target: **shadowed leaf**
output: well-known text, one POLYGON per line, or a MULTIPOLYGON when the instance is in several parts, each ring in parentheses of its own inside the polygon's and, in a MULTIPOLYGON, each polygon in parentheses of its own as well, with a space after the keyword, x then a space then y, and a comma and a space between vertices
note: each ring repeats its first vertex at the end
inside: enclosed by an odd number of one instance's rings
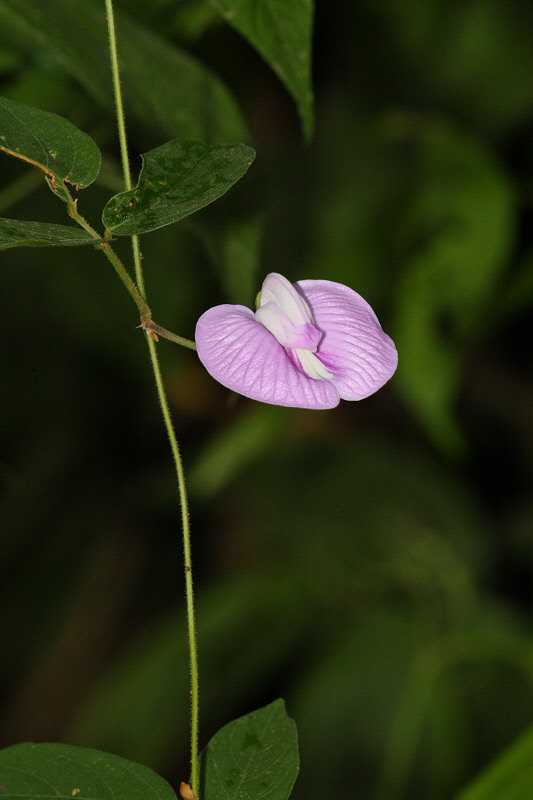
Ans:
MULTIPOLYGON (((246 128, 236 103, 220 79, 193 57, 131 20, 127 15, 117 12, 116 17, 122 83, 127 114, 130 108, 138 119, 156 131, 164 130, 168 137, 197 138, 211 143, 247 139, 246 128)), ((0 22, 4 30, 13 29, 32 43, 52 51, 67 71, 99 102, 113 110, 113 99, 108 56, 108 37, 103 3, 98 7, 83 0, 0 0, 0 22)))
POLYGON ((392 120, 398 134, 413 138, 419 181, 402 215, 401 236, 407 262, 400 279, 398 288, 395 339, 401 357, 397 385, 435 441, 451 452, 460 452, 463 445, 453 414, 453 406, 461 380, 462 351, 483 332, 496 289, 514 242, 515 226, 515 195, 507 175, 496 159, 475 140, 451 126, 426 118, 402 115, 392 120))
POLYGON ((295 723, 286 714, 284 701, 279 699, 267 706, 231 722, 215 734, 201 755, 201 796, 208 800, 225 797, 235 800, 285 800, 289 797, 298 773, 298 757, 297 734, 295 723))
POLYGON ((94 244, 95 240, 90 234, 83 230, 70 226, 37 222, 6 219, 0 219, 0 251, 13 247, 28 246, 34 247, 45 246, 70 246, 94 244))
POLYGON ((521 800, 533 796, 533 728, 531 728, 521 737, 478 778, 464 790, 457 795, 456 800, 521 800))
POLYGON ((41 744, 25 743, 6 748, 0 752, 0 776, 2 783, 0 790, 2 797, 20 800, 33 800, 37 798, 50 797, 66 800, 77 796, 86 800, 176 800, 176 796, 171 788, 163 779, 146 767, 116 756, 94 750, 58 744, 41 744))
POLYGON ((313 13, 313 0, 258 0, 252 3, 248 0, 212 0, 213 5, 217 8, 227 22, 239 31, 262 55, 283 82, 297 103, 304 129, 306 140, 311 137, 313 125, 313 98, 311 82, 311 44, 313 13))
POLYGON ((255 157, 254 150, 243 144, 208 146, 198 142, 188 142, 173 140, 143 155, 143 165, 137 187, 133 190, 121 193, 111 198, 104 209, 103 216, 104 225, 115 234, 126 235, 146 233, 182 219, 219 198, 245 173, 255 157))
POLYGON ((0 97, 0 149, 44 170, 51 187, 63 199, 68 199, 67 195, 61 193, 61 184, 67 182, 80 188, 84 188, 90 185, 98 175, 101 158, 99 149, 91 138, 67 120, 55 114, 0 97))

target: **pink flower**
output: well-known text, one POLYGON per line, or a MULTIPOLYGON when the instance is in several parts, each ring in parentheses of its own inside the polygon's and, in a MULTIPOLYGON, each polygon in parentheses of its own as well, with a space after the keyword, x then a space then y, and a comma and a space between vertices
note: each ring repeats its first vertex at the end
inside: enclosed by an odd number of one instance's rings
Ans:
POLYGON ((196 341, 199 358, 211 376, 228 388, 253 399, 278 405, 317 409, 324 409, 336 407, 340 400, 360 400, 374 393, 387 382, 396 370, 398 357, 394 343, 383 331, 373 310, 363 298, 345 285, 325 280, 303 280, 292 284, 280 274, 272 273, 266 277, 259 296, 260 300, 255 314, 245 306, 225 304, 211 308, 199 318, 196 328, 196 341))

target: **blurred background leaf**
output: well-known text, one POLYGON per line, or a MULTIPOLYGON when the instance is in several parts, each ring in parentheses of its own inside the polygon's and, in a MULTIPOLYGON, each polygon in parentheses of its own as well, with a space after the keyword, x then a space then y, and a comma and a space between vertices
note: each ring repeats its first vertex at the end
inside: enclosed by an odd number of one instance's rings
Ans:
MULTIPOLYGON (((157 131, 161 138, 176 137, 213 142, 237 141, 246 137, 246 131, 232 97, 215 75, 189 55, 154 35, 125 16, 120 16, 117 21, 117 31, 120 38, 120 58, 123 65, 123 85, 127 107, 152 131, 157 131)), ((0 18, 6 31, 20 32, 27 42, 56 57, 61 65, 83 86, 96 101, 112 109, 112 88, 109 78, 109 64, 107 48, 107 31, 103 5, 89 0, 20 0, 3 0, 0 4, 0 18)))
POLYGON ((415 151, 415 171, 420 178, 399 224, 399 247, 406 263, 397 293, 396 342, 405 359, 398 373, 398 382, 429 432, 443 448, 456 449, 463 443, 453 419, 453 404, 457 394, 463 359, 479 337, 490 327, 489 318, 499 296, 499 281, 515 245, 516 211, 512 186, 499 164, 474 141, 442 123, 398 115, 386 121, 391 137, 413 139, 415 151))
POLYGON ((458 800, 517 800, 528 796, 533 789, 532 759, 533 747, 533 729, 530 729, 519 741, 512 745, 509 749, 480 779, 476 781, 458 796, 458 800))
POLYGON ((311 81, 311 51, 313 12, 313 0, 294 0, 290 3, 278 0, 261 0, 252 4, 245 0, 211 0, 212 4, 218 9, 228 23, 233 26, 248 39, 253 46, 261 53, 292 94, 298 105, 306 138, 311 138, 313 126, 313 95, 311 81))

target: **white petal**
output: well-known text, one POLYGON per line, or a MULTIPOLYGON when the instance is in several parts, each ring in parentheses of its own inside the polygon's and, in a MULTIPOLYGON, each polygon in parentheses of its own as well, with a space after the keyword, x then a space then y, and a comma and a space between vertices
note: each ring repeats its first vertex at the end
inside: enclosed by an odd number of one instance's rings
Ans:
POLYGON ((311 323, 299 324, 294 324, 280 307, 276 303, 270 302, 259 307, 255 313, 255 320, 267 328, 284 347, 293 348, 302 348, 315 352, 323 334, 317 330, 311 323))
POLYGON ((260 308, 268 303, 274 303, 281 308, 290 320, 295 324, 302 324, 313 322, 311 314, 308 305, 303 297, 285 277, 277 273, 270 273, 265 279, 263 283, 260 295, 260 308))

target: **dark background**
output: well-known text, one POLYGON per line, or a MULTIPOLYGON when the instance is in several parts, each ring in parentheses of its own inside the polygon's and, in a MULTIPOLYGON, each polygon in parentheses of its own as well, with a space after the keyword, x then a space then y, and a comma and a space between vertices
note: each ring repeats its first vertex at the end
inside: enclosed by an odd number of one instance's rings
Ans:
MULTIPOLYGON (((399 348, 399 371, 378 395, 321 412, 271 407, 232 395, 211 380, 194 354, 162 340, 158 345, 190 491, 199 634, 202 744, 228 720, 282 696, 299 729, 302 764, 294 798, 320 795, 385 799, 448 798, 533 723, 533 649, 531 640, 533 401, 531 352, 532 240, 533 6, 516 0, 318 1, 314 37, 315 137, 305 146, 293 101, 260 56, 204 2, 124 2, 116 4, 149 30, 193 54, 221 76, 241 106, 258 158, 245 178, 216 204, 182 223, 142 237, 148 298, 158 323, 192 339, 197 316, 214 303, 252 302, 266 272, 279 271, 292 280, 314 277, 345 282, 368 299, 399 348)), ((105 749, 152 766, 176 785, 187 776, 188 671, 177 489, 136 309, 106 261, 91 248, 27 249, 1 253, 0 444, 0 742, 56 740, 105 749)), ((81 87, 47 46, 4 18, 0 6, 0 90, 4 96, 64 115, 95 138, 107 158, 100 179, 80 197, 80 209, 95 226, 107 198, 122 188, 113 114, 81 87)), ((67 224, 64 208, 37 172, 3 155, 1 164, 0 215, 67 224)), ((135 174, 142 153, 171 137, 131 115, 128 128, 135 174)), ((129 260, 128 242, 120 242, 120 253, 129 260)))

